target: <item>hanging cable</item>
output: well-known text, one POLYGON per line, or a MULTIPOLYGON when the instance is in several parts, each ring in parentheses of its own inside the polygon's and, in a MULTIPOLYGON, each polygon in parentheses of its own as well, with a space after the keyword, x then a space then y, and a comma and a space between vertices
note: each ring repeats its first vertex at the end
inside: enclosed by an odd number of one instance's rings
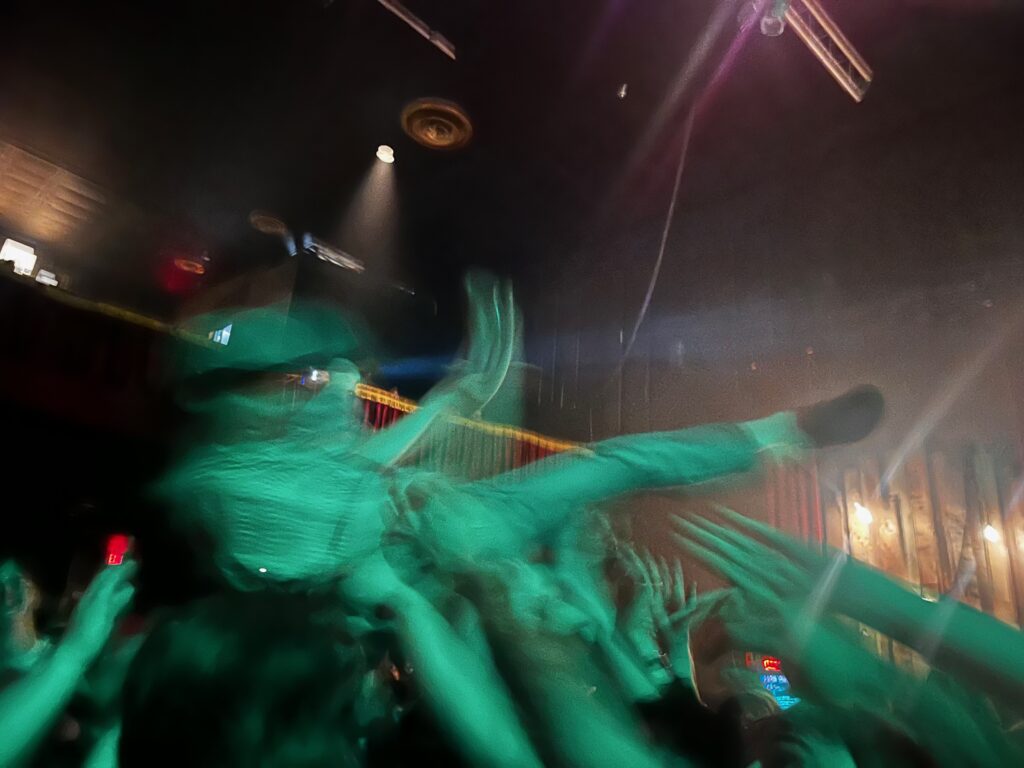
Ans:
POLYGON ((619 366, 623 365, 635 342, 640 328, 648 310, 660 273, 676 207, 695 117, 697 103, 689 109, 684 125, 682 144, 676 168, 673 187, 656 257, 646 292, 628 341, 623 351, 619 366))
MULTIPOLYGON (((707 84, 699 93, 689 108, 683 128, 683 136, 672 190, 655 261, 642 304, 619 361, 605 383, 597 392, 603 392, 611 382, 620 374, 632 349, 650 306, 660 273, 674 216, 694 125, 698 114, 732 65, 755 25, 755 21, 763 10, 766 0, 754 0, 754 15, 742 22, 741 27, 707 84)), ((711 46, 709 42, 702 47, 702 55, 706 55, 711 46)))

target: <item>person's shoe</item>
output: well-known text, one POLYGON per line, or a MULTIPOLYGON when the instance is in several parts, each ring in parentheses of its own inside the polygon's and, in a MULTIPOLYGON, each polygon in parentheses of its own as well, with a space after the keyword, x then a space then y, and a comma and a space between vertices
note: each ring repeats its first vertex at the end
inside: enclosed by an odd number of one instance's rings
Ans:
POLYGON ((861 386, 833 399, 802 408, 796 411, 797 425, 816 448, 852 443, 863 439, 873 431, 884 416, 885 402, 881 391, 873 386, 861 386))

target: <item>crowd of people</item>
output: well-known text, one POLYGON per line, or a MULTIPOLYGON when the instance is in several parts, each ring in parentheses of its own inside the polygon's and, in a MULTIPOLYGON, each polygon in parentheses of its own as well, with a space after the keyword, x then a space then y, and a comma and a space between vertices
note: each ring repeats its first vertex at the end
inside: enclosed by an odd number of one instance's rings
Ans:
MULTIPOLYGON (((45 641, 31 625, 34 601, 13 564, 4 572, 3 687, 0 691, 0 765, 45 764, 47 739, 70 722, 91 766, 556 766, 1011 766, 1024 764, 1024 638, 1018 630, 946 597, 931 603, 862 563, 795 539, 728 508, 670 520, 675 558, 656 558, 615 532, 605 503, 635 491, 702 484, 867 436, 883 416, 883 399, 873 387, 858 388, 834 400, 748 422, 618 437, 493 478, 469 481, 419 468, 408 457, 451 416, 477 415, 501 387, 515 356, 519 319, 510 287, 481 275, 467 279, 471 331, 464 361, 407 416, 377 433, 364 429, 354 394, 353 328, 322 309, 293 307, 287 316, 267 309, 233 313, 230 346, 191 346, 181 366, 180 404, 193 416, 179 456, 154 491, 220 581, 214 594, 153 615, 139 635, 115 637, 115 627, 133 599, 134 562, 103 568, 84 592, 62 637, 45 641), (779 659, 799 702, 784 709, 744 658, 752 652, 779 659), (862 625, 889 636, 920 656, 917 671, 896 665, 863 644, 862 625), (719 575, 726 588, 697 591, 685 574, 696 564, 719 575), (76 697, 88 702, 84 715, 68 721, 68 706, 76 697)), ((217 318, 202 318, 197 325, 219 327, 217 318)))

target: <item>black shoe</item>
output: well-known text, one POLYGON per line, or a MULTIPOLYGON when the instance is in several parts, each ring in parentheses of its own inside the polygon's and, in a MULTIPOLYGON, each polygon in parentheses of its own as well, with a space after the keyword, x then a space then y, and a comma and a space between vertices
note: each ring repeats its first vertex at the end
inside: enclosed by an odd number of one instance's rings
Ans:
POLYGON ((861 386, 833 399, 800 409, 796 412, 798 426, 810 439, 814 446, 819 448, 856 442, 868 436, 883 418, 885 407, 884 397, 878 388, 871 386, 861 386))

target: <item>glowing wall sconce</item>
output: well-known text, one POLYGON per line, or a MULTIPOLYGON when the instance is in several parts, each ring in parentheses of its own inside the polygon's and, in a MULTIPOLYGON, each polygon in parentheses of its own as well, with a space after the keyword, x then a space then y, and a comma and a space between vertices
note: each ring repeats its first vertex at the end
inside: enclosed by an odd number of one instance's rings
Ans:
POLYGON ((872 524, 874 518, 870 510, 862 504, 858 502, 854 502, 854 511, 857 518, 862 524, 867 526, 872 524))

